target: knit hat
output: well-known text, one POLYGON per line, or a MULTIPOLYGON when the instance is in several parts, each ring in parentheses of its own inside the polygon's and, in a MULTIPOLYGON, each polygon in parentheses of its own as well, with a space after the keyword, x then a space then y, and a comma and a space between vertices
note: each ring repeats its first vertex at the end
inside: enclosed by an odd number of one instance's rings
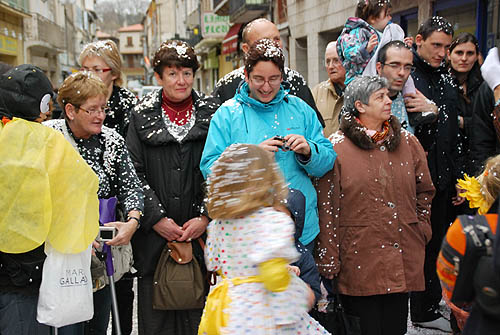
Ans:
POLYGON ((40 117, 40 113, 49 113, 49 102, 53 92, 53 88, 51 83, 42 70, 35 66, 28 64, 24 64, 14 68, 0 76, 0 95, 3 101, 0 105, 0 117, 5 116, 11 119, 15 117, 21 118, 26 120, 33 121, 40 117))

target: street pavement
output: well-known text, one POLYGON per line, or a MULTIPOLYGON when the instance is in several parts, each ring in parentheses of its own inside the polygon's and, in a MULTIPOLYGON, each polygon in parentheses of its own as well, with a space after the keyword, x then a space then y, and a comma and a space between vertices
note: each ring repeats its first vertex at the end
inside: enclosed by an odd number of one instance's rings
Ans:
MULTIPOLYGON (((446 335, 450 333, 447 333, 435 330, 426 329, 414 327, 411 323, 410 318, 408 318, 408 331, 406 335, 446 335)), ((134 280, 134 290, 135 294, 134 305, 134 309, 133 316, 134 314, 133 326, 133 330, 131 335, 138 335, 137 312, 137 280, 134 280)), ((440 312, 449 319, 450 311, 446 306, 442 300, 440 307, 440 312)), ((111 323, 108 328, 107 335, 111 335, 111 323)))

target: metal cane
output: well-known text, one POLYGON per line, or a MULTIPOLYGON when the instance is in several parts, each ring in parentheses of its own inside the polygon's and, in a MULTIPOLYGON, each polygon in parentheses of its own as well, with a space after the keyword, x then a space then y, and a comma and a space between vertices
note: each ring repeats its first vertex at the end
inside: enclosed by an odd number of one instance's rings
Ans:
POLYGON ((108 244, 103 244, 103 251, 106 255, 106 259, 105 261, 106 267, 106 271, 108 278, 110 287, 112 303, 112 307, 113 321, 115 326, 116 334, 121 335, 121 330, 117 302, 115 286, 114 279, 114 270, 112 253, 111 246, 107 245, 108 244))

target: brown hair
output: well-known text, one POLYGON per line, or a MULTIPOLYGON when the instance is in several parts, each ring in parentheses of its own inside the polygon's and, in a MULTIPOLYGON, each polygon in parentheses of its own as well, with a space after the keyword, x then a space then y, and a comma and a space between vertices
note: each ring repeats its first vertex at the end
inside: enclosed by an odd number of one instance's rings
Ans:
POLYGON ((454 30, 451 24, 445 18, 438 16, 433 16, 424 21, 419 27, 417 35, 421 35, 424 42, 432 33, 437 32, 444 32, 445 34, 453 36, 454 30))
POLYGON ((102 58, 105 63, 111 68, 111 73, 118 77, 114 80, 114 84, 118 86, 123 86, 123 75, 121 71, 122 63, 121 57, 119 53, 118 48, 114 41, 110 40, 99 41, 90 43, 84 46, 82 51, 79 56, 79 62, 82 66, 84 60, 88 57, 94 57, 94 56, 102 58))
POLYGON ((477 38, 473 35, 467 32, 463 32, 459 34, 458 34, 453 40, 449 48, 449 52, 451 53, 454 49, 458 45, 470 42, 475 45, 475 49, 477 54, 479 55, 479 47, 477 38))
POLYGON ((247 144, 233 144, 226 149, 212 167, 212 171, 207 180, 208 188, 207 208, 210 217, 218 219, 229 219, 246 215, 262 207, 277 207, 285 201, 288 191, 278 166, 270 153, 255 145, 247 144))
MULTIPOLYGON (((63 110, 64 112, 65 107, 68 103, 78 107, 84 104, 89 99, 101 95, 105 97, 107 96, 108 90, 102 80, 90 71, 82 71, 71 75, 65 79, 58 92, 57 101, 63 110)), ((65 112, 64 115, 66 117, 65 112)))
POLYGON ((252 73, 253 68, 258 62, 263 61, 272 61, 279 69, 283 76, 284 74, 284 65, 285 61, 283 52, 280 47, 278 43, 272 40, 268 39, 260 39, 253 44, 250 48, 248 52, 245 56, 244 65, 245 63, 245 69, 248 74, 252 73))
POLYGON ((167 40, 161 44, 159 48, 156 52, 153 59, 153 69, 162 79, 163 71, 165 66, 174 67, 184 67, 191 68, 194 74, 199 67, 199 64, 194 49, 190 45, 183 41, 177 40, 167 40))
POLYGON ((371 18, 377 18, 383 11, 386 12, 392 7, 390 0, 359 0, 357 4, 355 12, 355 16, 360 18, 367 22, 371 18))
POLYGON ((481 186, 481 193, 485 201, 491 206, 494 202, 498 196, 500 192, 500 155, 496 155, 498 156, 491 157, 486 161, 484 170, 477 178, 481 186))

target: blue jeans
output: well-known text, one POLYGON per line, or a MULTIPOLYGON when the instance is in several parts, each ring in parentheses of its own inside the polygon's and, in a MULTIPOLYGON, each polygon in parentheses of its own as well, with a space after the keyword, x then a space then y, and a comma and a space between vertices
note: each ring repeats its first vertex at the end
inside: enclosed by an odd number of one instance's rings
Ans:
POLYGON ((36 321, 37 309, 38 295, 26 295, 19 293, 6 293, 0 292, 0 335, 50 335, 50 327, 39 323, 36 321))

